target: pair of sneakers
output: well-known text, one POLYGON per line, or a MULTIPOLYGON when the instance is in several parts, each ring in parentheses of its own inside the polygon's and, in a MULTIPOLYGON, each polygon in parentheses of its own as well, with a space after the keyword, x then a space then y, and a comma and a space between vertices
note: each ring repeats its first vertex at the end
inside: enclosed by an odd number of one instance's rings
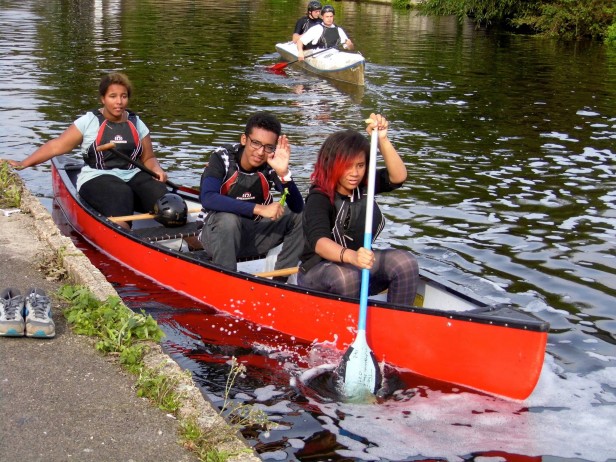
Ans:
POLYGON ((44 290, 37 288, 30 289, 26 296, 22 296, 19 290, 12 288, 4 289, 0 295, 0 336, 22 337, 23 336, 39 338, 51 338, 55 336, 55 325, 51 316, 51 302, 44 290))

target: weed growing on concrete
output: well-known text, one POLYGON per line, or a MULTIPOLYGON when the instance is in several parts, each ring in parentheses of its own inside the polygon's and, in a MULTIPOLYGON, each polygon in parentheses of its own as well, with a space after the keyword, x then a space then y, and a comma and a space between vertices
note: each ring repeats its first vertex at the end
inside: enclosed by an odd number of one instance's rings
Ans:
POLYGON ((39 258, 37 264, 39 270, 43 272, 48 280, 53 281, 62 281, 68 279, 68 271, 64 268, 63 263, 64 256, 66 255, 66 248, 62 246, 57 253, 43 253, 39 258))
MULTIPOLYGON (((141 368, 137 380, 137 395, 140 397, 145 397, 156 403, 158 407, 162 410, 173 414, 177 413, 182 403, 182 398, 176 391, 180 383, 180 378, 163 374, 159 371, 145 368, 141 368)), ((191 373, 186 371, 189 378, 191 373)))
POLYGON ((134 373, 138 371, 146 346, 143 341, 149 340, 155 342, 160 341, 164 335, 154 319, 149 315, 135 313, 123 305, 119 297, 110 297, 104 302, 98 301, 87 288, 67 285, 60 289, 60 296, 71 303, 65 311, 65 315, 69 323, 73 325, 74 331, 79 334, 97 337, 96 349, 104 353, 118 355, 121 363, 134 373))
POLYGON ((5 208, 16 208, 20 206, 21 200, 21 190, 20 183, 15 174, 11 170, 7 162, 0 161, 0 207, 5 208))

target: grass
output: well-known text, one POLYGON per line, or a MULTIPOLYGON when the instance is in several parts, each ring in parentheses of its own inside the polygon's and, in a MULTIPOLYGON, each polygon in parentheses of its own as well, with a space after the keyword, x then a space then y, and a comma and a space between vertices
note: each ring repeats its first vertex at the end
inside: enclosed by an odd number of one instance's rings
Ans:
POLYGON ((117 357, 121 365, 136 376, 136 391, 138 396, 147 398, 164 412, 171 413, 178 419, 180 430, 180 439, 184 447, 196 454, 202 462, 221 462, 250 449, 241 449, 225 450, 220 447, 231 447, 242 427, 257 426, 269 430, 275 426, 263 411, 251 405, 232 402, 230 396, 231 390, 237 378, 243 375, 246 369, 244 365, 237 362, 236 358, 232 358, 230 372, 225 386, 224 403, 216 418, 205 424, 191 414, 184 415, 181 411, 185 398, 182 388, 182 383, 192 378, 190 372, 184 371, 179 375, 165 373, 161 368, 146 367, 143 360, 148 348, 157 343, 163 338, 164 334, 153 318, 145 313, 135 313, 125 306, 118 297, 111 297, 103 302, 96 299, 88 289, 80 286, 66 285, 59 290, 59 296, 68 302, 69 306, 65 309, 64 314, 75 333, 94 337, 96 349, 104 354, 117 357))
POLYGON ((0 208, 16 208, 20 206, 21 198, 21 186, 18 177, 12 172, 10 167, 7 162, 0 161, 0 208))

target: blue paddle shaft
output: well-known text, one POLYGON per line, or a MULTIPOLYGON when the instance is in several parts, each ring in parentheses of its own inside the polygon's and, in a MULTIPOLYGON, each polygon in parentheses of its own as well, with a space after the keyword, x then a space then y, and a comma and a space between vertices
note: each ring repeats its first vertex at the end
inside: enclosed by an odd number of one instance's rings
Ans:
MULTIPOLYGON (((375 126, 372 132, 371 137, 370 155, 368 169, 367 192, 367 201, 364 236, 364 242, 363 246, 370 251, 372 247, 372 235, 375 186, 376 164, 378 137, 378 132, 375 126)), ((358 325, 358 330, 366 330, 367 307, 369 288, 370 270, 366 269, 362 269, 362 274, 360 296, 360 307, 358 325)))

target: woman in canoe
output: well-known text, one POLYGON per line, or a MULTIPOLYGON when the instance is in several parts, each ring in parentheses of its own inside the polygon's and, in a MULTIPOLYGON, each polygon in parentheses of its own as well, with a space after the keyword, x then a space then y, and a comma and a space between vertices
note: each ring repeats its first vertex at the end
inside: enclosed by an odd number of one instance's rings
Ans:
MULTIPOLYGON (((359 297, 361 284, 361 270, 370 269, 370 284, 369 293, 373 295, 387 289, 387 302, 411 306, 414 301, 419 277, 417 260, 408 252, 398 249, 376 249, 372 251, 362 247, 365 227, 367 176, 371 144, 365 136, 353 129, 330 134, 320 149, 311 179, 312 184, 306 199, 303 222, 305 241, 298 277, 298 285, 350 297, 359 297)), ((388 122, 382 115, 371 114, 372 121, 366 129, 370 134, 376 126, 378 130, 378 146, 386 167, 377 169, 375 177, 375 194, 390 192, 400 187, 407 178, 407 171, 403 161, 388 138, 388 122)), ((375 240, 384 226, 384 218, 375 202, 372 235, 375 240)))
MULTIPOLYGON (((135 211, 152 212, 157 201, 168 192, 165 183, 167 175, 162 169, 154 155, 149 130, 137 115, 127 110, 127 106, 132 93, 132 85, 127 76, 121 73, 111 73, 102 78, 99 85, 99 93, 102 107, 88 112, 79 118, 57 138, 47 141, 32 154, 22 161, 7 160, 14 167, 20 169, 37 165, 59 155, 66 154, 79 145, 86 163, 78 177, 77 186, 80 196, 97 210, 106 216, 121 216, 131 214, 135 211), (156 179, 110 151, 98 151, 97 147, 112 141, 116 144, 116 149, 134 161, 139 160, 157 175, 156 179)), ((120 225, 128 226, 125 222, 120 225)))

